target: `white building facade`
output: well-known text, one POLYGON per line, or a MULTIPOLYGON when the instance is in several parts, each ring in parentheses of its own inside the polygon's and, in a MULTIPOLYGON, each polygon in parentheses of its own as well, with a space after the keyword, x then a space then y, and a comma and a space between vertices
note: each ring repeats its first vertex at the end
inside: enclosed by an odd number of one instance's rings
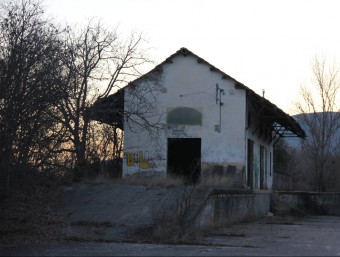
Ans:
POLYGON ((124 141, 123 176, 136 173, 158 172, 165 175, 182 176, 194 182, 209 176, 230 177, 235 187, 268 190, 272 189, 273 175, 273 146, 278 138, 292 132, 300 137, 305 135, 298 124, 288 115, 267 100, 255 93, 250 89, 183 47, 146 75, 129 84, 124 90, 124 141))

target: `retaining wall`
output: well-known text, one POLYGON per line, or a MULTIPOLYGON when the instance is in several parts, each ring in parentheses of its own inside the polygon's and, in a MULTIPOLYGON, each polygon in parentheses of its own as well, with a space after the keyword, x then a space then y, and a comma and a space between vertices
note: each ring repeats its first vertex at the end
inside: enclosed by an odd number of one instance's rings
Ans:
POLYGON ((270 210, 270 192, 263 191, 263 192, 240 191, 220 190, 214 190, 207 201, 194 220, 195 220, 194 226, 201 229, 217 227, 239 222, 254 220, 267 214, 270 210))
POLYGON ((303 214, 312 214, 329 215, 340 216, 340 192, 299 192, 277 191, 272 194, 271 201, 271 208, 273 212, 280 214, 298 213, 303 214))

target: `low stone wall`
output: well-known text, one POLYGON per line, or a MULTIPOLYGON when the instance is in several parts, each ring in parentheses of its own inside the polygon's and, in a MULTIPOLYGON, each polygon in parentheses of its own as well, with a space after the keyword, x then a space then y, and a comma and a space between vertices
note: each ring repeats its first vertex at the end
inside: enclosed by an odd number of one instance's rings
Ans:
POLYGON ((270 210, 270 192, 255 192, 239 190, 214 190, 205 204, 195 218, 194 226, 201 229, 217 227, 239 222, 254 220, 267 214, 270 210))
POLYGON ((299 192, 281 191, 277 191, 272 194, 271 201, 271 208, 274 213, 283 214, 295 213, 300 214, 312 214, 329 215, 340 216, 340 192, 299 192))

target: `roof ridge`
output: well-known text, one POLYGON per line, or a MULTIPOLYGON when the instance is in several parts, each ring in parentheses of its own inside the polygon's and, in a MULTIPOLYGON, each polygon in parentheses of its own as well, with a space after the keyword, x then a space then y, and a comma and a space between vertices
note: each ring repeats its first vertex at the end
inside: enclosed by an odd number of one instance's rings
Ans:
POLYGON ((202 63, 210 66, 210 71, 216 71, 222 73, 222 79, 228 79, 232 80, 235 84, 235 88, 242 89, 246 91, 249 96, 251 96, 263 104, 266 104, 269 109, 274 110, 278 114, 285 118, 288 123, 284 122, 286 126, 291 127, 292 132, 298 135, 298 133, 301 137, 305 137, 305 133, 300 126, 295 120, 295 119, 274 104, 267 99, 261 96, 251 89, 227 74, 210 63, 201 57, 192 52, 185 47, 181 47, 181 48, 167 58, 148 72, 144 74, 140 77, 130 82, 124 87, 122 89, 123 91, 128 87, 133 85, 140 80, 148 78, 153 72, 163 72, 163 65, 167 64, 171 64, 173 58, 179 55, 185 56, 191 55, 197 58, 197 63, 202 64, 202 63))

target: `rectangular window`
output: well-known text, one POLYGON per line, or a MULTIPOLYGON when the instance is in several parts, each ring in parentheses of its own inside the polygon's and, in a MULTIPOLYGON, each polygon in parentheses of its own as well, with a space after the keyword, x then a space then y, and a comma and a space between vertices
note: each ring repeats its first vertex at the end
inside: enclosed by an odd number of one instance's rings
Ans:
POLYGON ((250 139, 248 139, 247 152, 247 186, 252 189, 253 187, 253 170, 254 164, 253 166, 254 158, 254 142, 250 139))
POLYGON ((261 145, 260 148, 260 189, 267 189, 267 151, 265 147, 261 145))
POLYGON ((272 176, 272 152, 270 152, 270 161, 269 159, 270 164, 269 162, 270 167, 269 168, 270 172, 270 176, 272 176))

